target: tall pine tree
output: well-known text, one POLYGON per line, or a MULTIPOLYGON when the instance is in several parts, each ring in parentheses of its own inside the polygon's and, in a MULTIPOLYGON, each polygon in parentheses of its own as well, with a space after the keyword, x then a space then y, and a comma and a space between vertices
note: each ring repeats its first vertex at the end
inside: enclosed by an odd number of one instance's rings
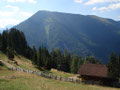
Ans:
POLYGON ((120 79, 120 55, 119 53, 118 60, 118 76, 120 79))
POLYGON ((78 61, 77 56, 73 56, 75 57, 72 57, 72 60, 70 68, 71 73, 77 73, 78 69, 78 64, 77 66, 78 62, 77 59, 78 61))
POLYGON ((1 51, 3 46, 2 41, 2 35, 0 33, 0 49, 1 51))
POLYGON ((8 43, 8 38, 9 34, 7 29, 6 31, 3 31, 2 36, 2 51, 5 52, 7 51, 8 43))
POLYGON ((41 47, 39 47, 37 56, 39 57, 37 57, 38 67, 39 67, 43 66, 42 57, 42 52, 41 47))
POLYGON ((37 52, 35 47, 33 45, 33 59, 32 57, 33 63, 37 65, 37 52))
POLYGON ((108 68, 108 77, 113 78, 118 78, 118 69, 117 64, 118 66, 117 59, 114 53, 112 53, 110 57, 110 60, 107 66, 108 68))

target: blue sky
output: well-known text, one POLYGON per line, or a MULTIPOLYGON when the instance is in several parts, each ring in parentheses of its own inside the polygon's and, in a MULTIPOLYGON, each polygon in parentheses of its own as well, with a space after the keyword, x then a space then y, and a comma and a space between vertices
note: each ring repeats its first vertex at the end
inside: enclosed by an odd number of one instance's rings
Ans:
POLYGON ((62 12, 73 13, 85 15, 95 15, 106 18, 110 18, 115 20, 119 20, 120 22, 120 0, 0 0, 0 27, 5 27, 5 26, 10 24, 14 24, 14 25, 19 23, 23 21, 31 16, 35 13, 40 10, 57 11, 62 12))

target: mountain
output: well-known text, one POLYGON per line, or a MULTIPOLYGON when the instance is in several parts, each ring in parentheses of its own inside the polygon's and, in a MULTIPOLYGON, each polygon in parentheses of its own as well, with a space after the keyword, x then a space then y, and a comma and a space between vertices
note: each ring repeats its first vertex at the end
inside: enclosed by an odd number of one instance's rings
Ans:
POLYGON ((45 46, 50 50, 52 50, 52 48, 59 48, 63 50, 65 48, 70 51, 76 54, 78 54, 82 56, 90 55, 94 55, 95 56, 105 63, 108 61, 110 53, 114 51, 115 53, 119 53, 120 51, 120 22, 109 19, 98 17, 99 16, 87 15, 74 14, 66 13, 55 12, 43 11, 39 11, 23 22, 22 22, 14 27, 24 32, 28 42, 30 45, 34 45, 38 48, 41 45, 45 46))

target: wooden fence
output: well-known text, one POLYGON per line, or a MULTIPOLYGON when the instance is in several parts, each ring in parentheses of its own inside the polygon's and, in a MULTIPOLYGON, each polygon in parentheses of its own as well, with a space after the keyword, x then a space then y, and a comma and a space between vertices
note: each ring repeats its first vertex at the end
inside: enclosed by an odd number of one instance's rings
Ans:
POLYGON ((8 70, 17 71, 24 72, 28 73, 33 74, 47 78, 54 79, 54 80, 58 80, 67 82, 80 83, 81 83, 80 79, 74 78, 68 77, 70 78, 64 77, 63 77, 55 75, 48 73, 47 73, 40 71, 34 71, 29 69, 25 69, 18 67, 16 67, 8 63, 1 60, 0 59, 0 63, 1 63, 5 65, 10 69, 8 70))
POLYGON ((55 75, 49 73, 45 73, 41 71, 35 71, 27 69, 25 69, 18 67, 9 67, 10 70, 24 72, 33 74, 47 78, 58 80, 67 82, 80 83, 81 83, 80 79, 75 78, 77 79, 74 78, 71 78, 63 77, 55 75))
MULTIPOLYGON (((68 77, 67 79, 67 77, 63 77, 55 75, 48 73, 47 73, 40 71, 34 71, 29 69, 25 69, 18 67, 16 67, 10 64, 0 60, 0 63, 2 63, 7 66, 10 70, 15 71, 25 72, 28 73, 33 74, 47 78, 57 80, 68 82, 76 83, 81 84, 79 83, 84 83, 86 82, 82 82, 80 79, 68 77)), ((112 86, 120 88, 120 80, 118 84, 118 82, 114 84, 114 82, 112 86)), ((90 82, 90 84, 97 84, 94 82, 90 82)))

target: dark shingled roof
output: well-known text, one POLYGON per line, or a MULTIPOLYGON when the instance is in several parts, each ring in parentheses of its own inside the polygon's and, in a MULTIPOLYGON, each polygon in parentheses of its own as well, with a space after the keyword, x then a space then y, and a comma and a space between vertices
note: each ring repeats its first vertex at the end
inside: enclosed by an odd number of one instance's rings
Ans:
POLYGON ((108 69, 105 65, 97 64, 83 64, 80 68, 78 72, 78 74, 83 75, 91 76, 102 77, 107 77, 108 69))

